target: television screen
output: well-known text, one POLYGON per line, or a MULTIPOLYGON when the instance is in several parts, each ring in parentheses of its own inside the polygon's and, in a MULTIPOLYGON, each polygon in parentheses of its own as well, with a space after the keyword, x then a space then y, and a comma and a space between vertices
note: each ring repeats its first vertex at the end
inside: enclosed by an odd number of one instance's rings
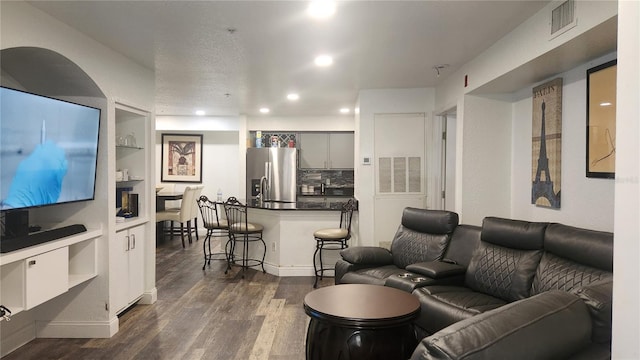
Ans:
POLYGON ((100 114, 100 109, 7 88, 0 86, 0 201, 2 210, 19 209, 79 201, 94 199, 100 114))

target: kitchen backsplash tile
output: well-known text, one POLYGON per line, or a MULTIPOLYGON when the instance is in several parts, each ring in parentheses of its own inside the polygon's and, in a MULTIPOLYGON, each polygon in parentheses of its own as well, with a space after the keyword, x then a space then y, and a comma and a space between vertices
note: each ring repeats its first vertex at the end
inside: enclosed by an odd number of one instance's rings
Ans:
POLYGON ((331 187, 354 187, 354 170, 336 170, 298 169, 298 176, 297 181, 299 186, 305 185, 312 186, 319 188, 321 184, 324 184, 331 187))

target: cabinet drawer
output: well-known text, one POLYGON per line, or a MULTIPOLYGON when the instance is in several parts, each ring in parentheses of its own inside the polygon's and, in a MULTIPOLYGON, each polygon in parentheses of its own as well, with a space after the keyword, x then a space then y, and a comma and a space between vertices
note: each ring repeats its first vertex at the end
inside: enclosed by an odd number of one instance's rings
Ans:
POLYGON ((68 280, 68 248, 65 247, 25 259, 26 273, 25 279, 26 289, 26 302, 25 307, 27 310, 36 306, 67 291, 69 287, 68 280))

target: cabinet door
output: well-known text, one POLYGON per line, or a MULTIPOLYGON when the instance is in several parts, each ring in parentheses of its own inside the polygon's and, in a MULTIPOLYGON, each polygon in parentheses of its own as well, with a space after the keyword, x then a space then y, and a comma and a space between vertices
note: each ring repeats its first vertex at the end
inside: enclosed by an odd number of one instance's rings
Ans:
POLYGON ((144 253, 145 231, 144 226, 139 226, 129 230, 129 252, 128 256, 129 272, 129 289, 128 304, 139 298, 144 293, 144 253))
POLYGON ((68 275, 68 248, 65 247, 26 259, 26 276, 25 280, 26 286, 26 303, 25 309, 30 309, 69 290, 68 275))
POLYGON ((333 169, 354 169, 354 133, 331 133, 329 137, 329 167, 333 169))
POLYGON ((327 168, 328 164, 327 162, 328 150, 328 134, 324 133, 303 133, 299 135, 300 151, 300 168, 317 169, 322 169, 327 168))
POLYGON ((126 307, 128 303, 129 283, 128 277, 129 275, 129 233, 127 229, 122 231, 116 232, 114 243, 110 248, 110 288, 111 286, 110 292, 112 295, 112 302, 111 307, 118 312, 126 307))

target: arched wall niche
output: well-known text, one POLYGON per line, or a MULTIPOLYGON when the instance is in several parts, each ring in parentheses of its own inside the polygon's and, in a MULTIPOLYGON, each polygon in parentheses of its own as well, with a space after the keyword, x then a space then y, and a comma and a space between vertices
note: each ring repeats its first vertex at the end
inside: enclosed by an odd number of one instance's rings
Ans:
POLYGON ((87 98, 102 99, 106 102, 106 97, 95 82, 77 65, 66 57, 54 51, 48 49, 35 47, 14 47, 0 50, 0 67, 2 71, 0 82, 3 86, 15 88, 26 91, 55 98, 67 99, 74 98, 77 103, 77 98, 87 98))

